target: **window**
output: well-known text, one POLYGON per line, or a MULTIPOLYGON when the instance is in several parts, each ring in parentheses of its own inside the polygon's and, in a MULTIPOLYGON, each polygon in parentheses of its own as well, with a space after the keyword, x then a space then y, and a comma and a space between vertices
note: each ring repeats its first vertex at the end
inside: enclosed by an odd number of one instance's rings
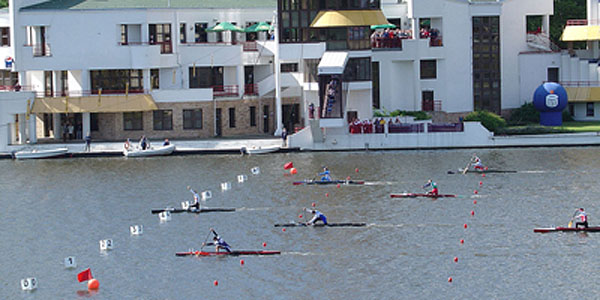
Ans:
POLYGON ((298 64, 296 63, 282 63, 281 66, 281 71, 282 73, 289 72, 298 72, 298 64))
POLYGON ((171 24, 149 24, 149 45, 161 45, 161 54, 167 54, 172 53, 171 36, 171 24))
POLYGON ((172 110, 155 110, 157 111, 153 111, 153 129, 156 130, 172 130, 172 110))
POLYGON ((256 107, 254 106, 250 106, 250 126, 253 127, 257 126, 256 119, 256 107))
POLYGON ((320 59, 306 59, 305 62, 304 81, 307 82, 318 82, 318 65, 320 61, 320 59))
POLYGON ((151 69, 150 72, 150 78, 151 82, 150 82, 152 90, 153 89, 158 89, 160 88, 159 73, 159 69, 151 69))
POLYGON ((54 96, 53 89, 53 71, 44 71, 44 76, 45 96, 48 97, 52 97, 54 96))
POLYGON ((552 82, 559 82, 559 68, 557 67, 550 67, 548 68, 547 69, 547 81, 552 82))
POLYGON ((343 77, 344 81, 371 81, 371 61, 369 57, 365 58, 353 58, 349 59, 345 69, 344 68, 344 73, 343 77))
POLYGON ((207 36, 208 36, 206 30, 208 26, 208 23, 196 23, 194 24, 195 34, 195 43, 204 43, 208 41, 207 36))
POLYGON ((573 103, 569 103, 568 105, 568 109, 571 117, 574 117, 575 113, 574 115, 574 105, 573 103))
POLYGON ((186 23, 180 23, 180 42, 181 44, 185 44, 187 42, 186 35, 186 23))
POLYGON ((128 36, 127 25, 123 24, 121 24, 120 27, 120 33, 121 31, 120 40, 120 44, 123 45, 127 45, 128 43, 128 36))
POLYGON ((421 60, 420 63, 420 79, 436 79, 437 77, 437 67, 436 60, 421 60))
POLYGON ((223 67, 189 67, 189 88, 209 88, 215 86, 223 86, 223 67))
POLYGON ((380 108, 380 91, 379 66, 379 62, 372 62, 372 96, 373 108, 378 109, 380 108))
POLYGON ((5 47, 9 47, 10 45, 10 28, 8 27, 0 27, 0 46, 5 47))
POLYGON ((123 115, 123 127, 125 131, 143 130, 143 113, 141 112, 124 112, 123 115))
POLYGON ((97 113, 90 113, 90 130, 93 131, 99 131, 99 114, 97 113))
POLYGON ((370 48, 370 31, 369 27, 348 27, 348 49, 366 49, 370 48))
POLYGON ((434 111, 434 92, 432 91, 422 91, 422 110, 425 111, 434 111))
POLYGON ((202 109, 184 109, 183 112, 183 129, 202 129, 202 109))
POLYGON ((229 108, 229 127, 231 128, 235 128, 235 108, 229 108))
POLYGON ((594 117, 594 103, 592 102, 587 102, 586 105, 586 116, 589 117, 594 117))
POLYGON ((64 70, 62 71, 61 72, 61 96, 66 96, 68 92, 69 88, 68 87, 68 71, 64 70))
POLYGON ((9 70, 0 70, 0 86, 5 87, 11 87, 15 86, 18 82, 18 73, 16 72, 12 72, 9 70))
POLYGON ((500 114, 501 110, 501 75, 500 62, 501 58, 500 51, 500 22, 498 16, 489 16, 485 17, 472 17, 472 53, 473 61, 472 68, 473 80, 474 110, 485 110, 500 114))
POLYGON ((92 93, 97 94, 100 88, 102 89, 102 93, 124 93, 128 87, 128 93, 138 93, 143 92, 143 74, 142 70, 92 70, 90 73, 90 78, 92 93))

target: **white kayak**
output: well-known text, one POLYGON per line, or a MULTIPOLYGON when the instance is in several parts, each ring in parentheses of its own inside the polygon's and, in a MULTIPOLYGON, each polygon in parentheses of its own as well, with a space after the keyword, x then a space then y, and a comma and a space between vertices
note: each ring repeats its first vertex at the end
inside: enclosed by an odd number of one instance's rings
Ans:
POLYGON ((13 154, 16 159, 34 159, 49 158, 62 156, 67 154, 69 148, 63 148, 52 149, 42 150, 38 150, 38 149, 18 151, 13 154))
POLYGON ((244 147, 244 151, 248 154, 261 154, 275 152, 279 150, 280 150, 280 146, 264 146, 266 147, 258 146, 254 146, 250 147, 244 147))
POLYGON ((170 155, 175 150, 175 146, 174 144, 170 144, 170 145, 158 147, 152 147, 148 149, 144 150, 140 149, 127 149, 123 151, 123 154, 127 157, 140 157, 155 156, 170 155))

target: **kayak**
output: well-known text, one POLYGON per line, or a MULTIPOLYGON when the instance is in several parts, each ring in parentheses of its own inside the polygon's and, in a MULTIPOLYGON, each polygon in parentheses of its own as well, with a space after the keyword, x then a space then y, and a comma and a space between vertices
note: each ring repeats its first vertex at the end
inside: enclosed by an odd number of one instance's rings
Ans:
POLYGON ((577 228, 569 227, 552 227, 550 228, 534 228, 534 232, 540 233, 557 232, 600 232, 600 227, 577 228))
POLYGON ((273 226, 278 227, 362 227, 368 225, 365 223, 329 223, 325 225, 325 224, 320 223, 312 225, 308 225, 305 223, 288 223, 284 224, 276 224, 273 226))
POLYGON ((399 194, 390 194, 391 199, 392 198, 414 198, 418 197, 437 198, 452 198, 457 196, 453 194, 440 194, 436 195, 424 193, 401 193, 399 194))
POLYGON ((181 252, 177 252, 175 256, 194 256, 192 255, 199 256, 224 256, 228 255, 232 256, 249 255, 279 255, 281 251, 271 251, 249 250, 237 250, 239 251, 225 252, 227 251, 215 252, 195 251, 181 252))
POLYGON ((182 213, 184 212, 193 213, 200 214, 198 213, 219 212, 232 212, 236 210, 235 208, 202 208, 199 210, 193 209, 193 210, 177 208, 165 208, 161 209, 153 209, 151 210, 152 214, 159 214, 159 213, 167 211, 171 213, 182 213))
POLYGON ((318 180, 302 180, 304 181, 299 181, 293 182, 293 185, 304 185, 302 184, 311 185, 315 184, 318 185, 339 184, 356 185, 361 185, 365 184, 365 181, 345 180, 322 181, 318 180))

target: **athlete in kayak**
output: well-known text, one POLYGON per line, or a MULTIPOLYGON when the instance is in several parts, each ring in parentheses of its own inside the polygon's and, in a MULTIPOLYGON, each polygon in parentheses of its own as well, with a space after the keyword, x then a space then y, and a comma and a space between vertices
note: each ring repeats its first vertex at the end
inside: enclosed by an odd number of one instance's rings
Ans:
POLYGON ((438 195, 438 191, 437 184, 430 179, 429 179, 427 183, 423 186, 423 188, 432 187, 432 190, 428 192, 427 193, 427 194, 434 195, 438 195))
POLYGON ((189 205, 188 210, 194 210, 192 209, 199 210, 201 209, 200 202, 200 195, 193 189, 188 186, 188 188, 193 195, 193 202, 189 205))
POLYGON ((314 225, 318 220, 322 221, 324 225, 327 225, 327 220, 326 216, 319 211, 317 210, 312 209, 308 209, 304 208, 304 210, 310 212, 314 214, 313 218, 305 224, 308 225, 314 225))
POLYGON ((473 154, 471 161, 475 170, 484 170, 485 168, 481 161, 481 159, 475 154, 473 154))
POLYGON ((323 172, 322 172, 317 175, 322 176, 320 181, 324 181, 331 182, 332 180, 330 173, 330 172, 327 167, 323 167, 323 172))
POLYGON ((212 227, 210 230, 213 234, 213 242, 205 243, 202 244, 202 247, 207 246, 214 245, 215 247, 215 251, 218 253, 220 249, 223 249, 228 252, 232 252, 231 248, 216 232, 212 227))
POLYGON ((588 228, 588 220, 587 215, 583 208, 579 208, 576 212, 574 217, 572 218, 576 220, 575 224, 575 228, 579 228, 580 224, 581 225, 585 228, 588 228))

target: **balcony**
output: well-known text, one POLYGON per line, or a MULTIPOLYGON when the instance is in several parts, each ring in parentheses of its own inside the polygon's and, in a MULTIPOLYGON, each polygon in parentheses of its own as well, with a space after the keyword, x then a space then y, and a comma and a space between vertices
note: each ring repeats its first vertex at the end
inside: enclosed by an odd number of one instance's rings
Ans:
POLYGON ((32 52, 34 57, 38 57, 51 56, 51 51, 50 44, 42 43, 44 44, 27 44, 23 46, 26 47, 30 47, 32 48, 32 52))
POLYGON ((257 96, 259 95, 258 90, 258 84, 245 84, 244 89, 244 95, 249 96, 257 96))
POLYGON ((218 97, 239 97, 239 86, 237 85, 215 85, 217 86, 212 86, 213 92, 213 97, 217 98, 218 97))
POLYGON ((92 90, 85 90, 63 91, 35 91, 37 97, 81 97, 103 95, 117 95, 140 94, 148 94, 150 90, 138 89, 133 89, 111 90, 96 89, 92 90))
POLYGON ((251 51, 254 52, 258 51, 258 46, 256 41, 248 41, 244 42, 240 42, 243 44, 243 51, 247 52, 251 51))

